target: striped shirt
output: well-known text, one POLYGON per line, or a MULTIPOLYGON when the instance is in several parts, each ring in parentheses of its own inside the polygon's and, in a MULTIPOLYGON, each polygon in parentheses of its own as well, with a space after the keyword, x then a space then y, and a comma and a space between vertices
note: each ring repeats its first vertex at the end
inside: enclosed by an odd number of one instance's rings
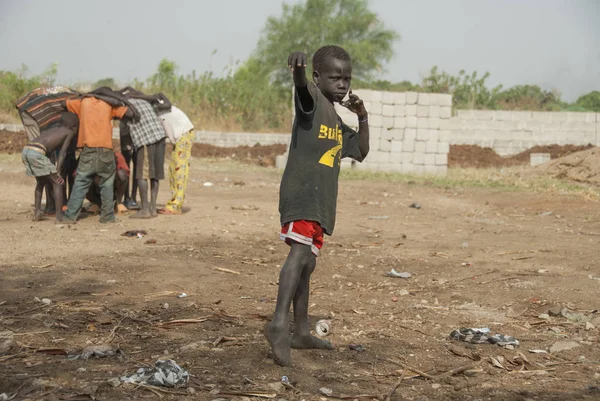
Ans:
POLYGON ((135 148, 137 149, 144 146, 156 143, 167 136, 166 132, 162 123, 151 104, 144 100, 132 98, 130 102, 140 114, 140 121, 136 123, 129 123, 130 135, 135 148))
POLYGON ((18 100, 15 105, 19 112, 27 112, 36 122, 40 129, 49 128, 51 124, 57 122, 65 111, 61 104, 65 100, 77 97, 78 93, 62 86, 57 86, 46 88, 39 88, 27 94, 18 100))

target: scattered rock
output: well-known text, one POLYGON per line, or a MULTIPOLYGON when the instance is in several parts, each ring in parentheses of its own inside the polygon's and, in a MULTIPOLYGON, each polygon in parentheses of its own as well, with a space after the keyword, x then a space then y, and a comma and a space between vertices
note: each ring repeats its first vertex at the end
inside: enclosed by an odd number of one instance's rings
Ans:
POLYGON ((432 388, 434 389, 438 389, 441 388, 441 384, 437 383, 433 383, 435 384, 432 384, 432 388))
POLYGON ((550 319, 550 315, 545 313, 540 315, 539 314, 538 318, 541 319, 547 320, 550 319))
POLYGON ((164 309, 168 309, 169 308, 169 304, 167 303, 166 302, 163 306, 164 309))
POLYGON ((188 394, 192 395, 196 394, 196 390, 192 387, 188 387, 187 390, 188 394))
POLYGON ((121 381, 117 378, 113 378, 108 380, 107 379, 107 383, 111 385, 113 387, 117 387, 121 385, 121 381))
POLYGON ((589 321, 586 321, 585 325, 585 329, 587 330, 591 330, 595 329, 595 325, 589 321))
POLYGON ((80 373, 86 372, 88 370, 85 368, 81 367, 77 369, 77 372, 80 373))
POLYGON ((580 346, 580 344, 574 341, 557 341, 557 342, 553 344, 550 348, 550 353, 557 353, 563 351, 572 349, 580 346))
POLYGON ((277 393, 281 393, 285 392, 285 386, 280 382, 274 382, 268 384, 268 387, 275 391, 277 393))
POLYGON ((12 332, 8 331, 1 331, 0 334, 0 355, 6 354, 15 344, 14 336, 12 332))
POLYGON ((46 305, 49 305, 53 302, 50 299, 46 298, 42 298, 41 300, 41 304, 42 303, 46 305))

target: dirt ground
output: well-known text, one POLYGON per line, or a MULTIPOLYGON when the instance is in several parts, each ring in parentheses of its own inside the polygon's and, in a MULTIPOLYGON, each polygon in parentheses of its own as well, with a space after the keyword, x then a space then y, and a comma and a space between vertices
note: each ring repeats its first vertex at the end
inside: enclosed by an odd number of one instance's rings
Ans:
MULTIPOLYGON (((273 311, 279 270, 289 248, 278 240, 278 171, 228 160, 193 159, 185 214, 138 221, 122 216, 118 224, 100 225, 96 216, 84 218, 74 226, 55 225, 52 220, 32 223, 33 180, 25 176, 18 154, 0 156, 0 243, 0 393, 18 400, 125 400, 136 399, 261 400, 317 400, 332 399, 383 400, 400 381, 390 400, 600 400, 600 268, 597 260, 600 237, 600 204, 568 195, 505 192, 489 188, 455 188, 393 183, 381 177, 341 179, 336 231, 326 242, 311 284, 311 325, 324 318, 330 319, 334 351, 292 351, 293 367, 281 369, 272 362, 268 345, 260 332, 273 311), (120 383, 118 379, 169 357, 191 373, 188 388, 146 387, 120 383), (469 344, 449 339, 450 331, 463 327, 489 327, 492 332, 517 337, 521 346, 510 350, 491 344, 469 344), (66 357, 98 343, 120 348, 118 356, 72 360, 66 357), (127 238, 120 234, 137 228, 149 232, 144 238, 127 238), (391 269, 412 274, 409 279, 385 277, 391 269), (561 342, 574 348, 546 353, 561 342), (280 385, 285 375, 294 388, 280 385), (363 352, 349 349, 350 344, 363 346, 363 352), (407 207, 417 201, 421 209, 407 207)), ((158 200, 168 199, 168 186, 163 182, 158 200)))

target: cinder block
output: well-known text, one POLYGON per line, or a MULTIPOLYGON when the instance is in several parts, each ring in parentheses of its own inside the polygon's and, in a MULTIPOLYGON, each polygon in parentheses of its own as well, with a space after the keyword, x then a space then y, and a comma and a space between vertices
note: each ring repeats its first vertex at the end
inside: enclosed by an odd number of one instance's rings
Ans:
POLYGON ((384 129, 388 128, 392 128, 394 124, 394 118, 392 117, 388 117, 384 116, 383 118, 382 116, 382 126, 384 129))
POLYGON ((393 117, 394 115, 394 106, 389 104, 385 104, 384 102, 382 109, 382 115, 385 117, 393 117))
POLYGON ((450 149, 450 146, 448 142, 438 142, 437 147, 437 153, 440 154, 448 154, 450 149))
POLYGON ((371 104, 370 109, 367 109, 370 115, 381 115, 383 110, 383 107, 382 103, 378 102, 371 102, 371 104))
POLYGON ((418 103, 419 105, 428 106, 430 105, 430 94, 428 93, 419 93, 418 96, 418 103))
POLYGON ((352 169, 355 163, 355 161, 351 159, 342 159, 340 164, 340 168, 343 169, 352 169))
POLYGON ((537 121, 546 122, 550 122, 551 120, 551 113, 549 112, 532 112, 532 116, 533 120, 537 121))
POLYGON ((426 142, 426 148, 425 152, 428 154, 436 154, 437 152, 438 141, 436 140, 431 139, 426 142))
POLYGON ((370 136, 369 139, 369 143, 370 151, 382 150, 380 144, 381 138, 377 137, 377 138, 370 136))
POLYGON ((453 123, 451 119, 440 119, 440 124, 439 129, 445 130, 449 130, 452 129, 453 123))
POLYGON ((428 119, 428 118, 421 117, 417 117, 417 128, 424 129, 425 129, 429 128, 428 119))
POLYGON ((425 172, 424 165, 416 165, 415 163, 413 174, 418 175, 424 175, 425 172))
POLYGON ((439 117, 443 119, 450 119, 452 116, 452 108, 448 106, 441 106, 440 109, 439 117))
POLYGON ((448 94, 437 94, 437 104, 441 106, 447 106, 451 107, 452 105, 452 95, 448 94))
POLYGON ((398 152, 390 152, 390 163, 400 165, 402 160, 401 161, 402 153, 398 152))
POLYGON ((440 153, 435 155, 435 165, 447 165, 448 163, 448 153, 440 153))
POLYGON ((391 152, 394 153, 399 153, 403 151, 403 141, 399 140, 395 140, 391 141, 391 152))
POLYGON ((434 105, 430 105, 429 107, 428 114, 429 117, 438 118, 440 117, 440 114, 441 106, 434 105))
POLYGON ((382 96, 382 102, 387 105, 393 105, 394 103, 394 93, 385 91, 382 96))
POLYGON ((415 144, 415 153, 420 153, 424 154, 426 150, 426 142, 422 141, 416 141, 415 144))
POLYGON ((475 120, 477 119, 473 110, 458 110, 457 113, 457 117, 462 120, 475 120))
MULTIPOLYGON (((585 113, 585 122, 590 123, 595 123, 596 121, 596 113, 585 113)), ((552 117, 555 114, 563 114, 561 113, 552 113, 552 117)))
POLYGON ((439 141, 439 130, 433 129, 429 129, 429 140, 432 140, 439 141))
POLYGON ((429 166, 435 166, 436 158, 436 154, 434 153, 429 153, 424 155, 424 165, 429 166))
POLYGON ((428 120, 428 127, 431 129, 439 129, 442 120, 439 118, 429 117, 428 120))
POLYGON ((383 92, 381 91, 372 91, 371 94, 371 100, 369 100, 373 103, 377 103, 376 102, 382 103, 383 96, 383 92))
POLYGON ((415 105, 407 105, 405 108, 405 112, 406 116, 417 116, 417 106, 415 105))
POLYGON ((369 118, 369 125, 375 127, 383 127, 383 117, 379 115, 370 115, 369 118))
POLYGON ((379 170, 379 171, 386 172, 401 172, 401 164, 399 163, 391 163, 387 164, 381 164, 379 170))
POLYGON ((406 152, 414 152, 415 150, 415 143, 416 143, 414 139, 406 139, 406 137, 403 141, 403 151, 406 152))
POLYGON ((371 162, 380 163, 389 163, 390 157, 390 152, 376 151, 370 151, 368 157, 371 162))
POLYGON ((393 135, 392 134, 392 129, 382 128, 381 134, 381 138, 387 140, 392 140, 393 135))
POLYGON ((379 151, 388 152, 392 151, 391 150, 391 140, 389 140, 385 138, 380 138, 378 144, 379 151))
POLYGON ((421 152, 416 152, 414 153, 413 154, 413 159, 412 163, 415 165, 424 165, 425 157, 425 153, 421 152))
POLYGON ((417 127, 417 117, 415 116, 410 116, 406 117, 406 128, 412 128, 416 129, 417 127))
POLYGON ((365 102, 371 102, 372 100, 372 95, 373 91, 368 89, 357 89, 352 92, 365 102))
POLYGON ((428 129, 417 129, 416 139, 420 141, 428 141, 430 138, 430 130, 428 129))
POLYGON ((404 134, 405 130, 403 129, 394 129, 390 130, 391 135, 391 139, 397 141, 402 141, 404 138, 404 134))
POLYGON ((406 104, 409 105, 413 105, 417 104, 418 97, 418 93, 414 92, 406 92, 405 94, 406 100, 406 104))
POLYGON ((429 117, 429 107, 431 106, 426 106, 418 105, 417 108, 417 117, 425 117, 423 118, 429 117))
POLYGON ((406 114, 406 106, 404 105, 395 105, 394 108, 394 116, 397 117, 404 117, 406 114))
POLYGON ((381 127, 373 127, 370 123, 369 130, 370 138, 377 138, 381 137, 382 131, 381 127))
POLYGON ((412 163, 406 162, 405 164, 404 160, 401 166, 401 172, 404 174, 410 174, 414 173, 414 166, 412 163))
POLYGON ((563 112, 553 112, 552 114, 551 112, 550 118, 552 123, 559 122, 559 123, 562 122, 567 121, 568 117, 567 113, 563 112))
POLYGON ((404 139, 407 140, 416 140, 417 134, 417 129, 413 128, 407 128, 406 130, 405 128, 404 139))
POLYGON ((404 117, 400 117, 396 116, 395 118, 394 116, 394 125, 393 123, 394 128, 401 129, 407 128, 406 127, 406 118, 404 117))
POLYGON ((533 115, 531 111, 514 111, 510 112, 506 112, 512 114, 512 120, 515 121, 529 121, 533 119, 533 115))
POLYGON ((493 120, 494 118, 494 111, 486 110, 476 110, 478 111, 473 111, 477 120, 493 120))
POLYGON ((394 104, 397 105, 405 105, 406 103, 406 96, 405 92, 395 92, 394 95, 394 104))

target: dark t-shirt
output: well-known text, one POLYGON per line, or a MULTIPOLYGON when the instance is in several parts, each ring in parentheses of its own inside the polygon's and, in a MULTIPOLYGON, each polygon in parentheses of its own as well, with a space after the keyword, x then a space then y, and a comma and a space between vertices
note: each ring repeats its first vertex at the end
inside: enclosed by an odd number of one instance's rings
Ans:
POLYGON ((326 234, 331 235, 334 229, 338 188, 338 180, 341 158, 350 157, 358 161, 363 161, 359 148, 359 134, 345 125, 337 114, 333 105, 314 84, 308 83, 308 90, 313 99, 313 110, 303 110, 298 94, 294 94, 296 116, 294 122, 287 164, 281 181, 279 208, 282 226, 292 221, 303 220, 315 221, 319 223, 326 234))

